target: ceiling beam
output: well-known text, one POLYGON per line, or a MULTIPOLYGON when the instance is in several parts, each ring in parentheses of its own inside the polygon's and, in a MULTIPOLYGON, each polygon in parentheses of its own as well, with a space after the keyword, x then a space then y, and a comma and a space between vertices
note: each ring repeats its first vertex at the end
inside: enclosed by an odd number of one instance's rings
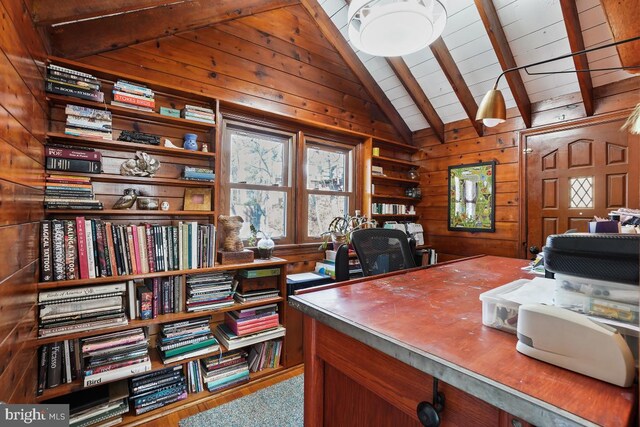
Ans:
POLYGON ((323 35, 334 47, 343 59, 347 65, 361 82, 365 89, 390 121, 395 128, 406 143, 413 145, 412 136, 411 131, 385 94, 349 45, 323 9, 316 0, 301 0, 301 4, 315 21, 323 35))
POLYGON ((171 3, 181 3, 193 0, 112 0, 108 1, 100 0, 66 0, 62 1, 40 0, 33 0, 32 13, 33 21, 38 25, 50 25, 59 23, 92 18, 113 14, 123 13, 165 5, 171 3))
MULTIPOLYGON (((575 0, 560 0, 562 12, 570 46, 572 52, 584 50, 585 48, 578 12, 575 0)), ((594 105, 593 86, 591 76, 589 72, 576 72, 585 111, 587 116, 592 116, 594 113, 594 105)), ((588 57, 584 54, 573 56, 573 59, 576 70, 585 69, 589 69, 588 57)))
MULTIPOLYGON (((503 71, 517 66, 515 61, 492 0, 474 0, 477 9, 480 15, 486 30, 503 71)), ((531 104, 519 71, 515 71, 504 74, 516 103, 521 116, 527 129, 531 127, 531 104)))
POLYGON ((434 108, 428 99, 422 88, 403 59, 399 57, 386 58, 388 63, 406 90, 433 130, 435 134, 441 142, 445 142, 444 131, 444 124, 434 108))
POLYGON ((438 37, 430 46, 432 52, 448 80, 467 115, 476 131, 478 136, 483 136, 483 125, 481 121, 476 121, 476 117, 478 106, 472 94, 451 54, 442 38, 438 37))
POLYGON ((54 55, 69 58, 78 58, 131 45, 184 31, 192 30, 226 21, 291 5, 299 4, 299 0, 227 0, 207 1, 203 0, 169 4, 139 11, 52 27, 50 31, 51 44, 54 55))

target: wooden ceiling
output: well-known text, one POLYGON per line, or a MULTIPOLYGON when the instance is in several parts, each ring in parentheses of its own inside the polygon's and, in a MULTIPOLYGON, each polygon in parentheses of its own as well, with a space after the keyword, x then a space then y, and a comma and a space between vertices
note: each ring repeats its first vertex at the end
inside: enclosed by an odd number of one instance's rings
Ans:
MULTIPOLYGON (((442 36, 427 49, 401 58, 378 58, 356 51, 349 43, 346 30, 347 0, 109 0, 29 0, 33 21, 46 35, 53 55, 69 58, 81 58, 188 31, 295 5, 302 6, 317 25, 318 35, 332 45, 403 139, 411 132, 429 127, 444 141, 444 124, 464 119, 471 120, 479 137, 483 133, 482 125, 474 121, 479 101, 503 70, 609 42, 613 38, 599 0, 449 0, 448 21, 442 36)), ((579 91, 586 116, 594 113, 593 88, 632 75, 618 71, 535 76, 515 72, 507 73, 500 86, 509 107, 516 107, 526 126, 531 127, 531 103, 579 91)), ((621 66, 615 47, 549 64, 560 70, 621 66)), ((638 11, 607 11, 610 21, 615 21, 614 35, 619 39, 640 33, 637 21, 630 20, 638 11)), ((627 63, 638 62, 639 41, 623 52, 627 63)), ((604 5, 621 3, 603 0, 604 5)))

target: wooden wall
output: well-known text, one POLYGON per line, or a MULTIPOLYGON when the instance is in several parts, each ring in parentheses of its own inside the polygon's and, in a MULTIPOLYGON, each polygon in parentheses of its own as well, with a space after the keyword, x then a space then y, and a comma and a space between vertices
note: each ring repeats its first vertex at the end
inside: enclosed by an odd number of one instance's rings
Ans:
POLYGON ((43 147, 46 119, 46 110, 42 66, 45 56, 45 47, 33 26, 28 12, 22 1, 0 0, 0 226, 0 315, 0 385, 0 401, 15 403, 22 402, 32 402, 35 391, 37 359, 34 340, 36 336, 35 311, 39 248, 39 222, 43 217, 43 147))
MULTIPOLYGON (((520 237, 526 226, 521 219, 526 205, 521 187, 525 180, 521 175, 521 133, 525 130, 523 122, 516 109, 509 109, 507 122, 493 128, 487 128, 484 137, 477 137, 468 120, 447 124, 445 128, 445 142, 441 144, 429 129, 414 133, 414 142, 421 150, 413 158, 421 167, 421 186, 423 197, 416 209, 425 230, 426 243, 433 245, 438 252, 438 260, 443 261, 464 256, 485 254, 514 257, 527 257, 522 246, 526 243, 520 237), (496 233, 479 233, 447 231, 447 200, 448 166, 488 161, 496 160, 496 233)), ((584 108, 579 93, 572 94, 532 104, 533 129, 571 125, 581 126, 598 119, 602 115, 634 107, 640 100, 640 76, 594 88, 595 112, 593 118, 585 118, 584 108)))
POLYGON ((151 79, 243 106, 325 127, 346 129, 383 138, 398 139, 396 131, 337 52, 323 36, 315 23, 301 5, 296 5, 241 18, 207 28, 182 33, 83 58, 80 61, 105 68, 151 79))

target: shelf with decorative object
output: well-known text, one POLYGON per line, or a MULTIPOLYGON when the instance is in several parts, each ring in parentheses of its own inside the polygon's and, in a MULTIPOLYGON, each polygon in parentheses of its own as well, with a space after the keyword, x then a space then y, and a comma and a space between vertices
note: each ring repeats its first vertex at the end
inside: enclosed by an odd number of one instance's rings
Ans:
POLYGON ((376 218, 382 219, 403 218, 409 219, 413 218, 417 218, 420 217, 416 214, 377 214, 373 213, 375 214, 371 214, 371 217, 375 219, 376 218))
POLYGON ((418 186, 420 185, 419 181, 403 178, 399 178, 387 176, 377 175, 373 175, 371 176, 373 183, 377 184, 390 185, 414 186, 418 186))
POLYGON ((165 210, 121 209, 86 210, 78 210, 68 209, 64 210, 60 209, 49 209, 45 210, 45 215, 68 216, 77 216, 79 215, 87 217, 102 216, 128 216, 135 217, 158 216, 175 217, 211 217, 216 215, 216 211, 185 211, 165 210))
POLYGON ((372 194, 372 198, 374 199, 389 200, 395 200, 409 202, 411 205, 411 202, 416 203, 417 203, 421 200, 418 198, 398 195, 384 194, 372 194))
POLYGON ((402 168, 416 169, 419 167, 410 161, 398 159, 387 157, 378 156, 374 156, 372 159, 372 163, 377 164, 389 165, 402 168))

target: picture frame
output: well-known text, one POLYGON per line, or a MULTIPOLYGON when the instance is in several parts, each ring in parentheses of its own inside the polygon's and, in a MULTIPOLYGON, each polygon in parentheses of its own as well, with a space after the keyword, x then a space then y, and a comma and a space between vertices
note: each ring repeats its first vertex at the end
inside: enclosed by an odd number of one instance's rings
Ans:
POLYGON ((183 210, 188 211, 211 211, 211 188, 186 188, 184 195, 184 203, 183 210))
POLYGON ((448 230, 453 231, 486 232, 495 232, 495 161, 449 166, 448 171, 448 230))

